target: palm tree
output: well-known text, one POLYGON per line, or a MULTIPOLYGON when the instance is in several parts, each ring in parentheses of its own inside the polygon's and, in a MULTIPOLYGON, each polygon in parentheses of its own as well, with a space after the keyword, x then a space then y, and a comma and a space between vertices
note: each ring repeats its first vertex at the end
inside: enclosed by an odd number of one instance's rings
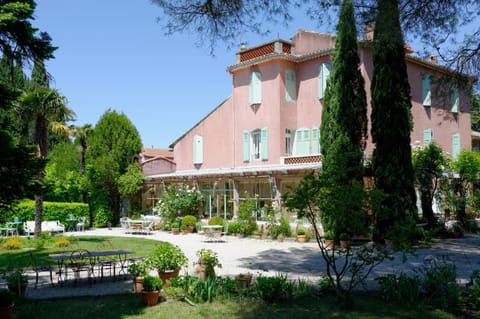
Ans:
MULTIPOLYGON (((34 144, 38 146, 38 156, 42 159, 46 159, 49 151, 48 138, 50 131, 56 134, 68 135, 68 126, 66 126, 66 122, 74 120, 75 114, 72 110, 67 107, 67 99, 56 90, 44 87, 39 87, 21 96, 18 112, 24 123, 30 123, 32 129, 30 136, 34 144)), ((39 237, 41 230, 41 225, 43 209, 43 197, 42 193, 35 195, 35 237, 39 237)), ((39 176, 40 183, 44 183, 45 171, 42 170, 39 176)))
MULTIPOLYGON (((70 135, 76 138, 78 143, 78 147, 77 148, 80 154, 80 175, 82 178, 85 174, 86 168, 85 160, 85 156, 87 148, 87 138, 89 134, 93 131, 91 124, 86 124, 82 126, 70 126, 69 131, 70 129, 70 135)), ((87 202, 87 193, 85 189, 86 188, 82 188, 82 202, 85 203, 87 202)))

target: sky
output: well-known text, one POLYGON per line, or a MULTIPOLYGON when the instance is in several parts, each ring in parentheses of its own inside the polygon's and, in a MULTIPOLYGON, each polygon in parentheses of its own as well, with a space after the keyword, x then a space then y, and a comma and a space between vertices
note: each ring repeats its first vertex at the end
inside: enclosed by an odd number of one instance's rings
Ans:
POLYGON ((218 42, 212 56, 208 45, 198 46, 198 36, 184 32, 165 37, 165 31, 157 21, 163 11, 148 0, 38 0, 33 26, 48 33, 52 38, 53 45, 58 47, 54 59, 45 62, 46 68, 53 78, 51 87, 59 90, 69 101, 68 107, 75 111, 77 120, 73 124, 80 126, 88 123, 95 125, 104 113, 109 109, 125 114, 138 130, 144 147, 166 148, 191 128, 232 93, 232 78, 225 69, 235 63, 235 54, 243 41, 250 47, 278 38, 288 40, 301 28, 319 31, 314 22, 306 18, 296 18, 288 27, 280 25, 275 26, 275 34, 263 37, 253 34, 245 34, 238 38, 238 46, 230 49, 224 43, 218 42))

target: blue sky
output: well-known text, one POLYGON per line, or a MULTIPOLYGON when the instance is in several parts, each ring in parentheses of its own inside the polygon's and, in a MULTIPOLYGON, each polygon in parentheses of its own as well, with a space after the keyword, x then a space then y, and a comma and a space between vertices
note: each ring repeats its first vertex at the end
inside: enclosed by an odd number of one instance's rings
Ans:
POLYGON ((313 22, 306 18, 295 19, 289 27, 277 26, 271 35, 263 38, 253 34, 246 34, 238 39, 239 46, 229 49, 219 41, 212 58, 208 45, 198 47, 196 35, 182 33, 166 36, 161 24, 157 23, 157 19, 162 13, 160 8, 151 4, 150 0, 38 0, 33 26, 49 33, 57 50, 54 59, 46 62, 47 71, 53 76, 54 80, 51 86, 59 90, 69 101, 69 105, 77 114, 76 126, 90 123, 94 125, 108 108, 125 114, 137 128, 145 147, 167 147, 231 94, 232 84, 231 76, 226 72, 226 67, 235 64, 235 55, 241 42, 246 42, 249 47, 280 37, 287 40, 300 28, 318 30, 313 22))

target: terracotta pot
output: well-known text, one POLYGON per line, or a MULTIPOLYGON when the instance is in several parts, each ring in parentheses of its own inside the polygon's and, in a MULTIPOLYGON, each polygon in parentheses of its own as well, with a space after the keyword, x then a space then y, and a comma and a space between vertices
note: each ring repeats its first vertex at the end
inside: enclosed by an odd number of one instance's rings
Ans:
POLYGON ((284 237, 279 237, 281 236, 277 237, 277 242, 284 242, 284 237))
POLYGON ((158 271, 158 274, 162 281, 163 286, 165 286, 169 284, 170 283, 170 279, 173 278, 177 277, 179 274, 180 269, 175 269, 177 270, 158 271))
POLYGON ((153 306, 157 304, 158 304, 159 294, 160 293, 158 290, 152 291, 147 291, 143 290, 141 293, 143 303, 148 306, 153 306))
POLYGON ((172 227, 171 232, 173 235, 178 235, 179 233, 179 229, 177 228, 173 228, 172 227))
POLYGON ((2 307, 0 307, 0 318, 3 319, 9 319, 13 318, 13 310, 14 306, 13 302, 10 306, 2 307))
POLYGON ((242 276, 235 276, 235 280, 236 280, 240 287, 240 288, 244 289, 248 288, 251 282, 252 278, 252 276, 250 275, 246 275, 242 276))
POLYGON ((139 293, 142 292, 143 288, 143 281, 144 277, 142 276, 138 276, 140 277, 135 277, 133 278, 134 286, 134 291, 135 293, 139 293))
POLYGON ((333 249, 334 247, 334 240, 332 239, 325 239, 324 242, 325 249, 333 249))
POLYGON ((350 246, 350 240, 340 240, 340 244, 341 248, 346 249, 348 249, 350 246))
POLYGON ((206 276, 206 265, 204 265, 197 263, 195 266, 195 273, 196 273, 199 280, 205 280, 206 276))
POLYGON ((297 241, 300 242, 306 242, 307 238, 307 236, 305 235, 297 235, 297 241))

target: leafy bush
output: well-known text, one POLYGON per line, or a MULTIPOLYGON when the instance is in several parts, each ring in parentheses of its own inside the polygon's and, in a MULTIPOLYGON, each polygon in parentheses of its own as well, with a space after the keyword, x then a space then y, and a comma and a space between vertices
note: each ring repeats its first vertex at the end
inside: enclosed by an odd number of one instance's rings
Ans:
POLYGON ((176 270, 187 264, 187 259, 180 247, 174 245, 167 242, 162 242, 161 244, 157 245, 151 255, 146 258, 146 262, 147 266, 151 269, 155 269, 158 271, 176 270))
POLYGON ((144 277, 143 284, 143 289, 146 291, 152 291, 161 290, 162 286, 162 281, 159 277, 149 276, 148 275, 144 277))
MULTIPOLYGON (((50 202, 43 202, 43 215, 42 219, 47 221, 52 220, 58 220, 63 223, 68 219, 70 215, 76 216, 77 218, 82 217, 87 217, 88 222, 89 210, 89 205, 84 203, 72 203, 50 202)), ((30 200, 23 200, 14 207, 11 215, 5 217, 12 220, 14 216, 18 217, 20 221, 31 221, 35 219, 35 210, 34 201, 30 200)))
POLYGON ((107 227, 110 222, 111 224, 111 222, 113 218, 113 214, 108 208, 102 207, 96 211, 94 218, 94 223, 95 227, 101 228, 103 227, 107 227))
POLYGON ((380 285, 381 286, 382 296, 386 302, 404 302, 410 305, 415 304, 418 300, 420 292, 420 281, 418 277, 408 277, 406 274, 402 273, 398 276, 394 274, 389 274, 376 278, 380 285))
POLYGON ((172 219, 187 215, 197 215, 199 209, 203 203, 203 195, 194 187, 190 187, 187 185, 169 185, 166 191, 162 193, 161 197, 156 208, 156 209, 160 211, 163 217, 167 219, 172 219))
POLYGON ((183 217, 181 223, 181 227, 182 229, 186 229, 189 226, 194 227, 197 221, 197 219, 195 216, 191 215, 187 215, 183 217))
POLYGON ((5 241, 2 245, 2 248, 9 250, 16 250, 23 249, 24 245, 21 241, 19 237, 15 236, 14 237, 10 237, 7 239, 5 241))
POLYGON ((65 237, 60 237, 54 242, 54 246, 57 247, 68 247, 70 245, 70 241, 65 237))
POLYGON ((239 224, 239 233, 246 236, 251 235, 257 230, 257 226, 256 221, 253 215, 256 209, 256 199, 252 198, 247 194, 247 199, 239 203, 239 208, 237 214, 237 221, 239 224))
POLYGON ((293 290, 293 286, 287 279, 287 275, 279 275, 272 277, 267 277, 261 276, 257 277, 256 281, 255 290, 255 294, 260 298, 268 302, 272 302, 281 301, 290 298, 293 290))
POLYGON ((228 224, 228 232, 231 234, 236 234, 240 233, 241 228, 239 223, 236 221, 230 221, 228 224))
POLYGON ((147 274, 147 265, 145 261, 143 260, 144 261, 140 261, 132 263, 128 266, 128 271, 131 275, 135 277, 139 277, 146 276, 147 274))
POLYGON ((208 224, 209 225, 218 225, 223 226, 224 222, 224 219, 221 217, 217 216, 213 216, 213 217, 209 219, 208 224))
POLYGON ((479 310, 480 308, 480 271, 478 270, 474 270, 471 275, 469 283, 466 286, 468 294, 466 300, 468 307, 475 310, 479 310))

